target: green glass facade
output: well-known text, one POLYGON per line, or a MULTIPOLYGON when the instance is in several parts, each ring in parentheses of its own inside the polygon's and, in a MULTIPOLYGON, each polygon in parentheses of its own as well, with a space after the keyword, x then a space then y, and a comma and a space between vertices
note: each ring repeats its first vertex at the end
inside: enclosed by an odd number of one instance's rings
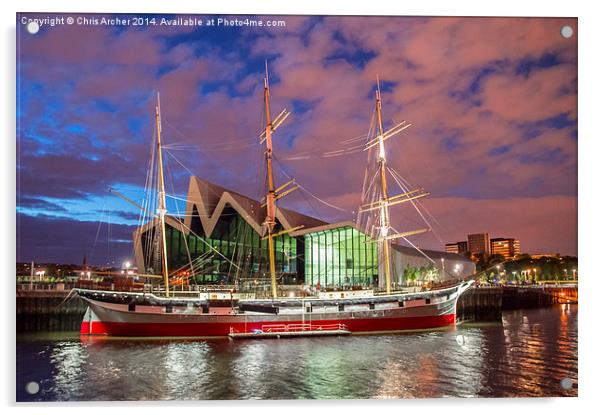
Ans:
MULTIPOLYGON (((170 274, 192 275, 191 282, 199 284, 220 284, 264 285, 270 283, 268 241, 261 238, 254 228, 232 207, 226 205, 211 235, 205 235, 196 209, 194 209, 190 226, 192 232, 186 232, 183 225, 166 224, 167 257, 170 274)), ((327 287, 369 286, 377 283, 379 270, 378 247, 367 235, 349 225, 304 234, 296 237, 284 234, 274 238, 276 269, 279 285, 300 284, 327 287)), ((140 236, 145 272, 157 274, 161 273, 160 255, 155 235, 157 227, 151 227, 140 236)), ((275 233, 282 229, 281 224, 276 224, 275 233)))
POLYGON ((378 277, 378 251, 377 244, 371 241, 367 235, 349 226, 305 234, 305 284, 315 285, 319 282, 322 287, 358 286, 367 286, 376 282, 378 277))
MULTIPOLYGON (((195 282, 212 284, 221 282, 226 283, 244 282, 246 280, 255 280, 264 281, 270 278, 269 271, 268 241, 262 239, 249 223, 242 218, 233 208, 227 207, 223 212, 211 235, 202 239, 190 233, 186 234, 176 227, 167 226, 167 246, 168 266, 170 273, 182 268, 190 270, 191 259, 193 264, 195 282)), ((302 251, 303 240, 285 234, 274 238, 275 247, 276 270, 281 284, 295 284, 303 282, 303 269, 302 260, 296 253, 302 251)), ((142 235, 143 247, 146 247, 145 264, 146 269, 156 269, 156 273, 160 272, 160 266, 148 244, 153 239, 151 230, 142 235)), ((191 228, 196 235, 204 236, 198 218, 193 218, 191 228)))

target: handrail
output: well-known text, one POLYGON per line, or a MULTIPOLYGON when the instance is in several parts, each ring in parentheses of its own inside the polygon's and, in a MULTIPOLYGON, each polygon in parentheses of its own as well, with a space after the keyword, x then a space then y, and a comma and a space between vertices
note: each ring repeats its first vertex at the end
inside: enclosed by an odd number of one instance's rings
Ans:
MULTIPOLYGON (((270 324, 262 325, 260 331, 263 333, 273 333, 296 332, 323 331, 348 330, 348 327, 344 324, 339 323, 316 325, 308 323, 293 323, 289 324, 270 324)), ((239 334, 240 332, 231 326, 229 332, 232 334, 239 334)))
POLYGON ((316 325, 309 323, 301 324, 303 323, 293 323, 289 324, 274 324, 262 325, 262 331, 267 333, 282 332, 312 331, 318 331, 343 330, 347 330, 347 326, 345 324, 337 323, 330 324, 316 325))

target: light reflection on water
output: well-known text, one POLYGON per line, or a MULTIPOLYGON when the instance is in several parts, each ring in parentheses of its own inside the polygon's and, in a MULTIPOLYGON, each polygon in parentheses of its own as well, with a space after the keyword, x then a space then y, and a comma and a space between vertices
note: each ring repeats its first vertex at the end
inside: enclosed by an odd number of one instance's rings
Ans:
POLYGON ((398 335, 392 335, 232 341, 228 340, 128 339, 111 339, 82 343, 79 338, 63 334, 19 336, 17 344, 17 400, 195 400, 204 399, 310 399, 529 396, 577 396, 577 388, 565 391, 558 384, 566 376, 577 383, 577 305, 560 307, 505 312, 502 324, 462 326, 454 330, 398 335), (39 382, 41 391, 29 396, 23 386, 31 381, 39 382))

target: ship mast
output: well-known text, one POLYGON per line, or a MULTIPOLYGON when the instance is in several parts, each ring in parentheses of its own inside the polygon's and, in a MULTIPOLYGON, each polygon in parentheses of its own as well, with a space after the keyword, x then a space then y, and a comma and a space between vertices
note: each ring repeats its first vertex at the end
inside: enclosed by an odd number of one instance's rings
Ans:
POLYGON ((277 297, 277 283, 275 265, 275 259, 273 233, 276 224, 275 211, 275 191, 273 174, 272 155, 272 123, 270 111, 268 75, 267 70, 267 63, 266 66, 266 73, 264 79, 264 99, 266 119, 265 137, 266 147, 266 157, 268 181, 268 191, 266 197, 266 217, 264 223, 267 229, 267 234, 269 257, 269 262, 271 281, 271 287, 272 297, 277 297))
POLYGON ((166 195, 165 190, 162 157, 161 132, 161 123, 160 100, 159 94, 157 91, 157 103, 155 112, 156 118, 157 146, 158 162, 158 173, 159 177, 158 184, 158 198, 159 210, 158 208, 160 227, 161 247, 162 267, 162 271, 165 287, 165 293, 168 298, 170 294, 167 255, 166 235, 165 216, 167 212, 166 205, 166 195))
POLYGON ((276 208, 275 201, 299 188, 294 179, 292 179, 275 189, 275 184, 273 172, 273 148, 272 135, 291 113, 284 108, 272 121, 271 117, 268 69, 266 64, 264 82, 264 94, 263 94, 266 118, 266 125, 265 129, 260 136, 260 142, 266 141, 266 156, 268 187, 265 202, 261 205, 266 207, 266 217, 263 224, 267 231, 267 235, 262 238, 268 240, 269 265, 270 269, 271 285, 271 292, 272 298, 278 297, 274 244, 274 238, 300 229, 304 226, 297 226, 274 233, 276 222, 276 208))
POLYGON ((420 188, 396 195, 392 196, 389 195, 387 184, 387 162, 384 142, 412 125, 404 121, 386 131, 383 129, 382 112, 382 100, 379 80, 377 76, 376 105, 376 110, 378 126, 377 137, 369 140, 364 149, 365 152, 376 146, 378 147, 377 157, 379 173, 381 194, 380 199, 373 202, 362 205, 358 213, 379 210, 380 224, 378 235, 378 240, 384 259, 384 266, 385 286, 387 295, 391 293, 391 240, 421 233, 428 231, 428 228, 393 234, 388 233, 391 229, 389 207, 395 205, 414 200, 428 195, 429 193, 420 188))
POLYGON ((386 170, 386 155, 383 137, 384 135, 382 119, 382 106, 379 82, 376 92, 376 108, 379 132, 378 139, 378 165, 380 174, 381 194, 380 217, 380 235, 384 260, 385 285, 387 294, 391 293, 391 278, 390 255, 390 240, 387 238, 390 225, 389 207, 387 203, 388 197, 386 170))

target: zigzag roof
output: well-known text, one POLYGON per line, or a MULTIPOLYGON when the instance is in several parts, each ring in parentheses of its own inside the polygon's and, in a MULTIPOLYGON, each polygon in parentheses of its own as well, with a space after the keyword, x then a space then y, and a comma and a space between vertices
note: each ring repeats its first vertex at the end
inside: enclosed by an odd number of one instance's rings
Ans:
MULTIPOLYGON (((261 207, 261 203, 248 197, 197 177, 193 176, 190 179, 186 207, 185 225, 190 229, 193 216, 199 216, 204 235, 211 235, 221 215, 226 207, 230 206, 246 220, 258 234, 263 235, 264 231, 262 225, 266 215, 266 207, 261 207)), ((311 228, 326 225, 324 221, 286 209, 276 208, 276 218, 285 230, 302 225, 306 228, 311 228)))
MULTIPOLYGON (((165 217, 166 223, 187 235, 190 231, 193 218, 199 218, 204 235, 211 235, 216 226, 219 219, 226 207, 230 206, 246 220, 259 235, 264 235, 262 224, 266 215, 266 207, 261 208, 261 203, 248 197, 197 177, 193 176, 190 179, 186 205, 186 214, 183 220, 169 215, 165 217)), ((283 208, 276 208, 276 218, 286 230, 297 226, 304 225, 303 229, 290 234, 294 236, 307 229, 319 228, 329 224, 324 221, 283 208)), ((154 218, 134 230, 133 235, 136 262, 139 269, 144 269, 144 261, 141 237, 143 233, 157 225, 158 220, 154 218)))

